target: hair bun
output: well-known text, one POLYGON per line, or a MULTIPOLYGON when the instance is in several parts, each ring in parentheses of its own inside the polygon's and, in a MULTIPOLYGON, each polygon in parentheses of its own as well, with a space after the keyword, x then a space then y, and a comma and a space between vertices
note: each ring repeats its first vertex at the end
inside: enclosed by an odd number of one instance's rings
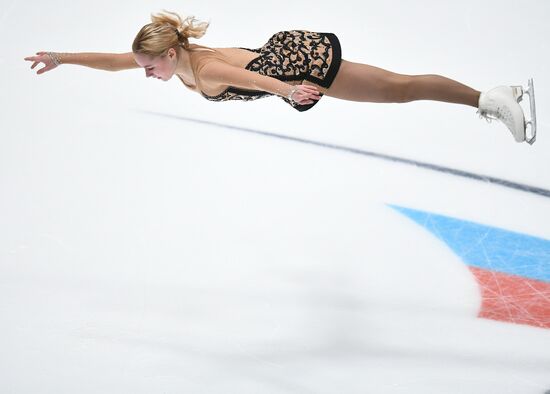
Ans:
POLYGON ((143 26, 136 36, 132 48, 133 53, 142 53, 154 56, 161 56, 169 48, 178 46, 189 49, 189 39, 201 38, 205 33, 210 23, 197 21, 193 16, 182 18, 179 14, 164 10, 163 12, 151 15, 151 23, 143 26))

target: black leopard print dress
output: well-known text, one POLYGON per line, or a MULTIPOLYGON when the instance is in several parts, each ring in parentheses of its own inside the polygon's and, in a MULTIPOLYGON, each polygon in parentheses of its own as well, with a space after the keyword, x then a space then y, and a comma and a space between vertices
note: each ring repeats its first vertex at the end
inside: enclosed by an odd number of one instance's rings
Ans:
MULTIPOLYGON (((261 55, 246 65, 245 69, 264 75, 269 76, 294 85, 302 84, 306 81, 326 89, 330 87, 339 69, 341 61, 341 48, 337 36, 331 33, 319 33, 300 30, 292 30, 275 33, 262 48, 254 49, 243 48, 257 53, 261 55)), ((249 101, 274 95, 268 92, 229 87, 225 91, 215 96, 211 96, 201 93, 203 97, 211 101, 243 100, 249 101)), ((292 102, 286 98, 280 97, 298 111, 305 111, 313 107, 319 101, 306 105, 302 105, 292 102)))

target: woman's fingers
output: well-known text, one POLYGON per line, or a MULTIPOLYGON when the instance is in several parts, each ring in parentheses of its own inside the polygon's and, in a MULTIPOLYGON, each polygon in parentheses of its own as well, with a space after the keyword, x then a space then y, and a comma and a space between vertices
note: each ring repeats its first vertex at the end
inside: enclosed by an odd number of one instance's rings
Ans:
POLYGON ((31 69, 35 69, 36 67, 42 63, 43 63, 44 67, 43 67, 37 71, 37 74, 42 74, 54 68, 55 68, 55 66, 48 57, 46 52, 41 51, 36 53, 36 56, 29 56, 24 58, 24 60, 33 62, 32 66, 31 64, 31 69))
POLYGON ((31 66, 31 69, 33 69, 42 62, 35 57, 27 57, 29 58, 25 58, 25 60, 30 61, 34 62, 33 63, 31 66))
POLYGON ((313 93, 317 94, 319 93, 318 88, 315 87, 310 85, 301 85, 305 91, 310 92, 308 93, 313 93))
POLYGON ((321 95, 317 87, 310 85, 297 85, 296 87, 297 89, 292 98, 297 103, 302 105, 307 104, 311 104, 320 99, 321 95))
POLYGON ((317 88, 313 86, 309 85, 301 85, 302 100, 302 104, 311 104, 317 101, 321 98, 320 94, 317 88))
POLYGON ((43 55, 47 53, 42 51, 41 52, 37 52, 35 56, 28 56, 24 58, 24 60, 29 61, 35 61, 41 58, 42 58, 43 55))
POLYGON ((36 74, 40 74, 39 75, 44 73, 52 69, 53 67, 51 65, 47 65, 36 72, 38 73, 36 74))
POLYGON ((29 57, 25 57, 24 60, 26 61, 30 61, 34 63, 31 65, 31 69, 33 69, 41 62, 36 58, 38 57, 31 56, 29 57))
POLYGON ((303 85, 307 88, 303 89, 306 91, 308 99, 319 100, 320 98, 320 94, 317 88, 305 85, 303 85))
POLYGON ((26 61, 32 61, 33 63, 34 64, 30 67, 33 68, 40 62, 40 57, 38 56, 30 56, 23 59, 26 61))

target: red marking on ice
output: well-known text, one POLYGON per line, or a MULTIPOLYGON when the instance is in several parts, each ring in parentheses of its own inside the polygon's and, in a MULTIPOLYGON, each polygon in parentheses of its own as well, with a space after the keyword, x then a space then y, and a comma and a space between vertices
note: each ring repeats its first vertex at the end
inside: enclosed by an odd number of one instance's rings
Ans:
POLYGON ((469 267, 474 274, 481 288, 482 294, 482 305, 479 317, 520 324, 525 324, 545 328, 550 328, 550 283, 529 279, 519 276, 505 274, 473 267, 469 267))

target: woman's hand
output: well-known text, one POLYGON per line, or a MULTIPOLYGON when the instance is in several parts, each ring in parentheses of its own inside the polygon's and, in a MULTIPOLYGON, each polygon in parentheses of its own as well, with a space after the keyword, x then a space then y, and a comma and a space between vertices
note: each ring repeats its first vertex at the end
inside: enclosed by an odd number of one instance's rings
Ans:
POLYGON ((53 69, 57 67, 52 58, 47 52, 37 52, 35 56, 31 56, 24 58, 24 60, 33 62, 31 69, 34 69, 39 63, 44 63, 45 67, 42 68, 37 71, 37 74, 42 74, 53 69))
POLYGON ((315 86, 309 85, 295 85, 289 97, 290 100, 295 102, 298 104, 303 105, 312 104, 317 101, 321 98, 320 94, 318 90, 315 86))

